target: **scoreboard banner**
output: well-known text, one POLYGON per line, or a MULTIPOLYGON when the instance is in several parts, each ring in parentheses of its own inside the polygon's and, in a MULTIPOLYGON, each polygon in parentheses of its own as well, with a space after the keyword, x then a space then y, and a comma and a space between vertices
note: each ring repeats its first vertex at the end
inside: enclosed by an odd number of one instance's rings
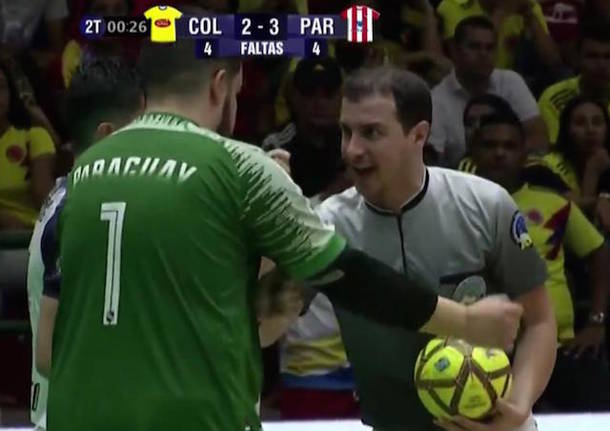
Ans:
POLYGON ((352 6, 336 15, 274 15, 270 14, 198 15, 188 15, 171 6, 154 6, 139 17, 83 16, 80 22, 80 32, 87 39, 92 40, 130 36, 150 39, 152 42, 170 44, 180 39, 196 39, 196 57, 201 58, 234 57, 276 57, 280 56, 297 57, 324 57, 328 55, 328 40, 342 40, 354 43, 367 43, 373 41, 374 23, 381 15, 373 9, 366 6, 352 6))

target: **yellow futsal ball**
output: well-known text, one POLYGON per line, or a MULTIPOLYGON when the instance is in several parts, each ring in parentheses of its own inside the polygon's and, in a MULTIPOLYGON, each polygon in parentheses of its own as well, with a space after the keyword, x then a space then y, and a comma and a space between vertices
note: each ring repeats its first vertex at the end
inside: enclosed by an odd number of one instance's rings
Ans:
POLYGON ((414 378, 419 397, 428 411, 435 417, 445 417, 460 415, 475 420, 484 418, 493 408, 498 397, 502 398, 508 394, 512 378, 510 362, 504 351, 497 349, 474 347, 461 340, 449 338, 450 339, 432 339, 420 353, 416 362, 414 378))

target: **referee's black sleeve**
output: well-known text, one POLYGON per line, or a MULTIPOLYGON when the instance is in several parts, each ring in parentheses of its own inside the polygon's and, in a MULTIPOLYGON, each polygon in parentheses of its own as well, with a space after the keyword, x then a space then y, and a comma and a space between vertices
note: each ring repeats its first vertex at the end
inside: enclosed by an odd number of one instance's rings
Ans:
POLYGON ((404 274, 400 274, 388 266, 360 251, 347 247, 326 270, 305 282, 306 288, 313 288, 325 294, 334 305, 364 316, 380 323, 416 331, 429 321, 437 306, 438 296, 432 287, 417 282, 409 281, 404 274))

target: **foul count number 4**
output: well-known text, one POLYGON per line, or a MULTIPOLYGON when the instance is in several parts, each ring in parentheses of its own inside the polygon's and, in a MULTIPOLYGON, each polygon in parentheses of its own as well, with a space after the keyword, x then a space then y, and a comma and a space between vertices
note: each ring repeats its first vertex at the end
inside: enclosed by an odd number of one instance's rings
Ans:
POLYGON ((209 42, 205 42, 203 48, 203 52, 206 56, 210 57, 213 55, 212 44, 209 42))

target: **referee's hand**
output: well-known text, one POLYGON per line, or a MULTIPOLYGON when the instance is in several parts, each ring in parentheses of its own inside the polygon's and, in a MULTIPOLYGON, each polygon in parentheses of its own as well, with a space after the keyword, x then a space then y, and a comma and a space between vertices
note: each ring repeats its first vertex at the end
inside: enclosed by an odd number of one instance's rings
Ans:
POLYGON ((466 322, 467 340, 473 344, 483 346, 499 346, 509 350, 512 347, 517 336, 523 311, 523 307, 519 304, 511 302, 504 298, 496 296, 489 296, 467 307, 467 318, 466 322))

